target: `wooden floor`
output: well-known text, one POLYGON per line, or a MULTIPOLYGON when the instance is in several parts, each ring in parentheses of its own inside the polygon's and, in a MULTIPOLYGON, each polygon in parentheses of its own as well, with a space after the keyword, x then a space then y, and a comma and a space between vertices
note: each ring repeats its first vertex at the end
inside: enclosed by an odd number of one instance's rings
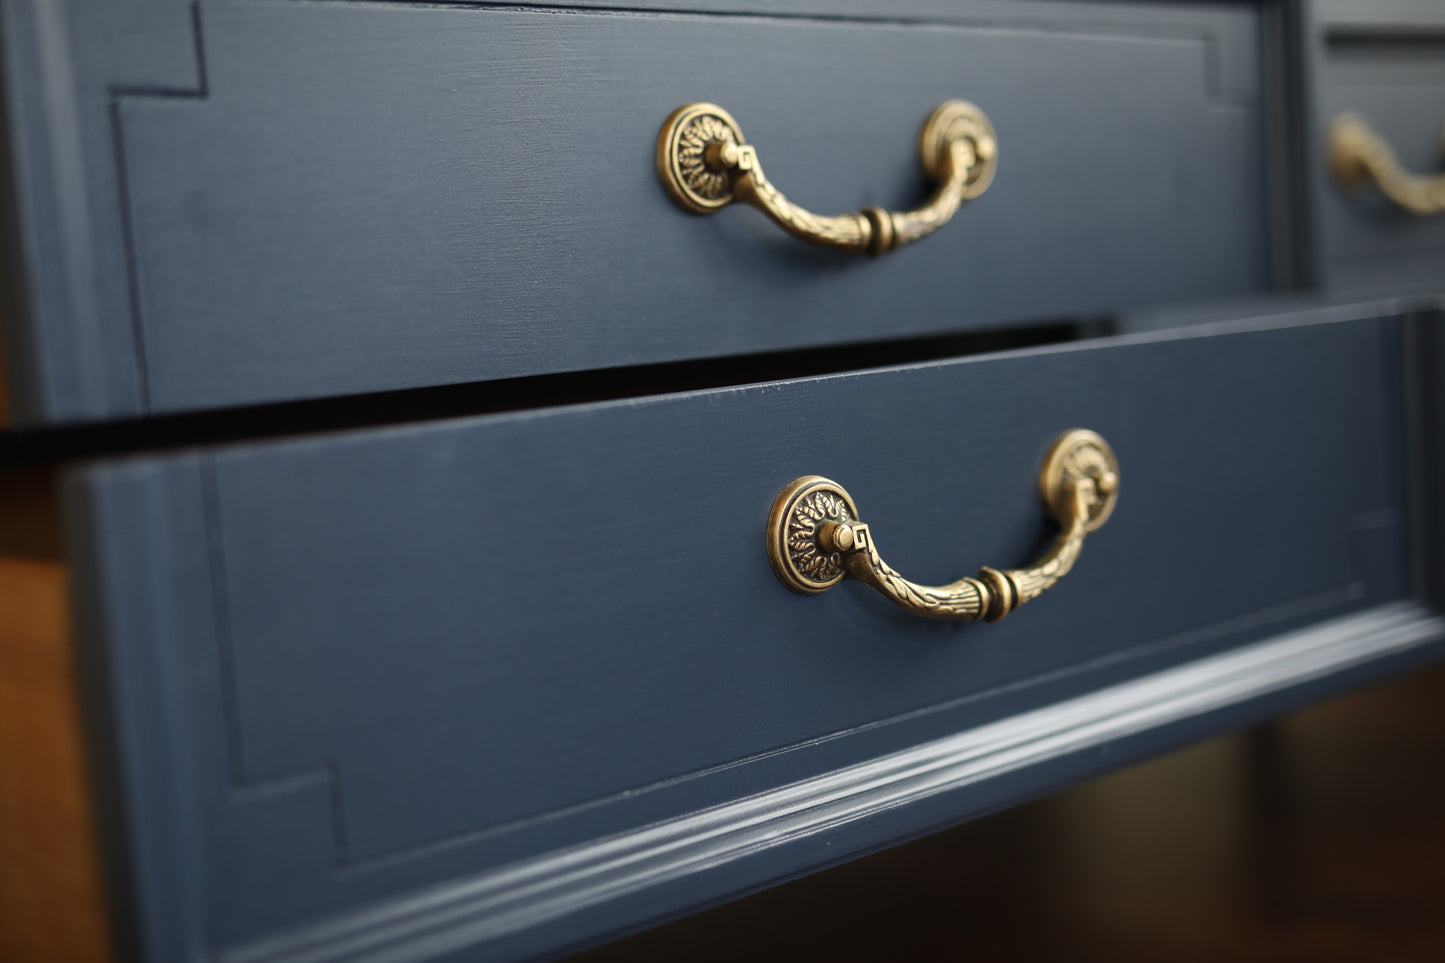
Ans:
POLYGON ((79 706, 68 612, 68 572, 63 562, 54 470, 47 467, 0 471, 0 963, 95 963, 110 959, 92 820, 84 769, 79 706))
POLYGON ((1267 728, 1214 741, 1031 804, 810 877, 572 958, 572 963, 647 963, 651 961, 993 961, 997 960, 1142 961, 1445 961, 1445 667, 1311 708, 1267 728))

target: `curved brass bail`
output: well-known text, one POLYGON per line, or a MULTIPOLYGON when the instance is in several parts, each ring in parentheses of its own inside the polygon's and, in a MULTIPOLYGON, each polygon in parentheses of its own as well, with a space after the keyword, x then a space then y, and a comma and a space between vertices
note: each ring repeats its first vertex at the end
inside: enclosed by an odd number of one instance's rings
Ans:
POLYGON ((1040 472, 1039 485, 1046 512, 1060 525, 1060 533, 1047 556, 1028 568, 1002 571, 984 566, 978 575, 941 586, 924 586, 905 579, 882 560, 868 525, 859 521, 857 509, 848 493, 834 482, 820 476, 804 476, 787 485, 775 501, 768 523, 767 542, 770 562, 777 577, 792 590, 810 594, 825 591, 847 577, 865 583, 905 609, 922 616, 941 619, 997 621, 1044 592, 1069 573, 1078 558, 1086 535, 1102 526, 1112 512, 1118 497, 1119 473, 1114 453, 1102 436, 1080 428, 1063 434, 1053 445, 1040 472))
POLYGON ((1332 122, 1329 135, 1328 162, 1333 178, 1343 186, 1353 188, 1372 183, 1395 205, 1417 216, 1434 216, 1445 212, 1445 175, 1425 176, 1411 174, 1401 166, 1394 151, 1369 125, 1359 113, 1348 112, 1339 115, 1332 122))
POLYGON ((938 184, 933 195, 919 210, 897 213, 870 206, 853 215, 818 216, 790 202, 764 175, 755 148, 745 143, 739 127, 729 113, 713 104, 699 103, 681 106, 666 119, 657 142, 657 166, 666 191, 681 208, 696 214, 710 214, 736 200, 758 209, 790 234, 808 242, 850 252, 865 252, 876 256, 931 234, 950 220, 964 202, 982 194, 992 181, 997 163, 997 141, 987 117, 974 105, 955 99, 936 108, 920 132, 920 158, 927 174, 938 184))

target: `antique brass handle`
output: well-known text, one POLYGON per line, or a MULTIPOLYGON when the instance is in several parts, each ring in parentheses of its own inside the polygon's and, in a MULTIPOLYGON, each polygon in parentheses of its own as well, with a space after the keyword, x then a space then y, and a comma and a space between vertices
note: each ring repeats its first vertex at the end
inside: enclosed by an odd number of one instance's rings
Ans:
POLYGON ((1357 187, 1373 182, 1388 199, 1408 212, 1420 216, 1431 216, 1445 213, 1445 174, 1429 177, 1411 174, 1401 166, 1393 150, 1369 125, 1360 114, 1348 112, 1335 117, 1329 132, 1328 163, 1335 180, 1344 187, 1357 187))
POLYGON ((677 204, 691 213, 711 214, 735 200, 757 208, 795 238, 849 252, 865 252, 876 256, 931 234, 951 219, 963 202, 981 195, 991 183, 997 163, 997 143, 986 115, 970 103, 956 100, 942 103, 927 120, 920 135, 919 148, 924 170, 938 185, 931 199, 918 210, 899 213, 868 206, 856 215, 817 216, 790 202, 765 178, 755 148, 745 143, 737 123, 725 110, 712 104, 696 103, 677 108, 665 121, 657 142, 657 165, 664 187, 677 204))
POLYGON ((1085 536, 1103 525, 1117 502, 1119 475, 1115 456, 1108 444, 1095 432, 1079 429, 1065 433, 1052 445, 1039 474, 1039 486, 1046 511, 1062 529, 1048 555, 1029 568, 1001 571, 984 566, 976 578, 966 578, 940 587, 921 586, 902 577, 881 559, 868 525, 859 521, 854 501, 839 484, 819 476, 804 476, 787 485, 776 499, 768 521, 767 545, 770 562, 777 577, 790 589, 809 594, 825 591, 847 577, 867 584, 903 608, 923 616, 943 619, 996 621, 1044 592, 1071 570, 1080 553, 1085 536))

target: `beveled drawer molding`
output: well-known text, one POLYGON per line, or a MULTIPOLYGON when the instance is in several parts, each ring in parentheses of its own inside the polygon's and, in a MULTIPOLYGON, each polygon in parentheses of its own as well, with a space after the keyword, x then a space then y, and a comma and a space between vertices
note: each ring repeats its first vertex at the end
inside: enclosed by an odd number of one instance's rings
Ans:
MULTIPOLYGON (((758 854, 772 853, 772 871, 808 865, 807 842, 853 823, 950 793, 980 789, 983 784, 1117 743, 1127 758, 1130 738, 1228 710, 1248 719, 1251 702, 1374 662, 1405 655, 1445 639, 1445 620, 1418 605, 1403 603, 1372 610, 1021 714, 735 802, 446 884, 421 897, 380 904, 346 917, 265 940, 221 955, 223 963, 419 962, 456 947, 485 945, 645 892, 654 913, 663 914, 679 902, 665 887, 683 878, 702 877, 689 883, 692 894, 716 890, 709 882, 739 863, 755 879, 758 854)), ((1227 725, 1217 720, 1195 731, 1196 736, 1224 729, 1227 725)), ((974 809, 963 800, 950 810, 956 820, 974 809)), ((1016 782, 1008 791, 1015 796, 1026 795, 1028 782, 1016 782)))

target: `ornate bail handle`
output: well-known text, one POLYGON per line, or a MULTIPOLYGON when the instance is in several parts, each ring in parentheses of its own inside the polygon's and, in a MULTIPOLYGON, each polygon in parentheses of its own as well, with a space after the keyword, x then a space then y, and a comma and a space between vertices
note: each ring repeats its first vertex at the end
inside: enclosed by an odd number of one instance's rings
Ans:
POLYGON ((974 105, 956 99, 940 105, 927 120, 920 134, 919 149, 924 170, 939 186, 924 207, 912 212, 890 212, 872 206, 852 215, 818 216, 788 201, 764 176, 755 148, 746 144, 735 120, 722 108, 706 103, 689 104, 675 110, 663 124, 657 143, 657 166, 665 189, 677 204, 691 213, 711 214, 735 200, 757 208, 794 237, 824 246, 876 256, 931 234, 950 220, 964 201, 980 196, 992 182, 997 162, 997 142, 988 118, 974 105))
POLYGON ((1331 172, 1337 183, 1350 189, 1373 183, 1394 204, 1417 216, 1434 216, 1445 212, 1445 174, 1429 177, 1411 174, 1401 166, 1393 150, 1358 113, 1349 112, 1337 116, 1332 123, 1329 134, 1328 161, 1331 172))
POLYGON ((1103 525, 1117 502, 1119 477, 1114 452, 1097 433, 1080 429, 1063 434, 1052 446, 1038 478, 1045 510, 1062 529, 1049 554, 1030 568, 1002 571, 984 566, 978 576, 936 587, 919 585, 902 577, 881 559, 868 525, 859 521, 854 501, 840 485, 820 476, 803 476, 785 487, 773 505, 767 528, 767 550, 774 572, 787 587, 802 593, 820 593, 848 577, 865 583, 905 609, 922 616, 943 619, 996 621, 1044 592, 1071 570, 1081 551, 1085 536, 1103 525))

